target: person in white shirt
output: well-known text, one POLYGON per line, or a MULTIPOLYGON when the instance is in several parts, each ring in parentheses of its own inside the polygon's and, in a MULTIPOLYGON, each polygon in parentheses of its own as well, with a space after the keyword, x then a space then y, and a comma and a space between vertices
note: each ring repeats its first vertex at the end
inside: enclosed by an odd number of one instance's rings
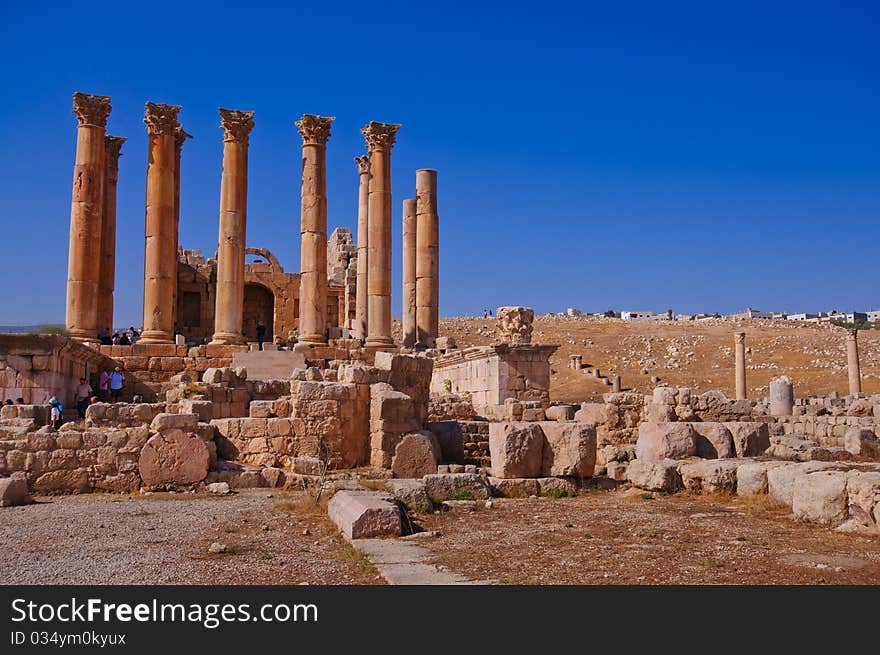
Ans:
POLYGON ((76 391, 75 397, 79 419, 85 419, 86 413, 86 409, 89 403, 89 400, 92 394, 92 389, 85 378, 80 378, 79 384, 76 391))

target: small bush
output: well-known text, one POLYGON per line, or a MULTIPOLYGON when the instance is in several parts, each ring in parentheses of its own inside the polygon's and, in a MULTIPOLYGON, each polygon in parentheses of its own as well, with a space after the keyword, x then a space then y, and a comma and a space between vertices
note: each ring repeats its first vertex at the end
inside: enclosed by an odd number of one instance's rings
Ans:
POLYGON ((467 490, 460 490, 451 495, 450 500, 474 500, 473 496, 471 492, 467 490))
POLYGON ((567 497, 574 497, 578 495, 577 490, 570 490, 564 487, 555 487, 550 489, 549 489, 545 495, 549 497, 557 499, 567 497))
POLYGON ((650 500, 654 499, 654 495, 651 493, 646 492, 639 495, 644 500, 650 500))
POLYGON ((48 324, 34 327, 29 333, 34 334, 69 336, 69 331, 64 327, 60 325, 48 324))

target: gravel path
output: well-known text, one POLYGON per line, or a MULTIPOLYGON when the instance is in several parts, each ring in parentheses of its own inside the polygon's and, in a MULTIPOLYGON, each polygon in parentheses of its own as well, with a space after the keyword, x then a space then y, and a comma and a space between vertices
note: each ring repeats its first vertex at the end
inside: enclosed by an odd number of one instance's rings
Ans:
POLYGON ((0 509, 0 584, 385 584, 372 566, 340 536, 321 509, 315 508, 303 494, 262 489, 221 496, 182 494, 153 494, 149 496, 89 495, 42 498, 38 504, 0 509), (226 545, 226 553, 211 553, 208 548, 215 542, 226 545))

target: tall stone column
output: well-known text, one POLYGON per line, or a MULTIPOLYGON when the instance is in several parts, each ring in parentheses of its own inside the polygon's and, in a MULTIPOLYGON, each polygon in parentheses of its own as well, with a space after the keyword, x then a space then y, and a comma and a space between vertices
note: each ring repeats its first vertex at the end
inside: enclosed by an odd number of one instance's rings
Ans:
POLYGON ((98 330, 108 329, 112 334, 114 313, 116 230, 117 188, 118 174, 118 160, 121 154, 121 148, 127 138, 107 135, 104 140, 105 144, 105 170, 103 210, 101 228, 101 246, 98 303, 98 330))
POLYGON ((318 346, 327 345, 327 207, 326 184, 326 143, 330 136, 333 118, 306 114, 295 123, 303 140, 302 149, 301 234, 301 256, 299 342, 307 345, 318 346))
POLYGON ((747 399, 746 375, 745 352, 745 332, 735 332, 735 353, 736 385, 736 400, 747 399))
POLYGON ((177 116, 181 106, 147 102, 144 121, 147 126, 149 141, 149 150, 146 193, 144 292, 143 330, 140 342, 147 344, 173 343, 173 305, 176 284, 176 269, 177 245, 175 241, 175 134, 178 125, 177 116))
POLYGON ((850 330, 847 334, 846 344, 847 348, 848 377, 849 385, 849 394, 854 395, 861 392, 861 384, 860 367, 857 336, 858 330, 850 330))
POLYGON ((354 328, 354 337, 363 340, 367 335, 368 297, 368 215, 369 197, 370 159, 368 155, 354 157, 357 165, 359 177, 357 227, 357 268, 356 291, 356 310, 354 328))
POLYGON ((73 338, 86 342, 98 343, 99 299, 102 226, 105 178, 105 131, 107 118, 111 110, 110 97, 76 93, 73 97, 73 111, 77 116, 78 124, 70 223, 66 310, 66 328, 73 338))
MULTIPOLYGON (((175 246, 179 251, 180 196, 180 184, 181 162, 182 146, 185 140, 193 137, 178 124, 175 133, 175 159, 174 182, 174 240, 175 246)), ((178 259, 175 255, 173 278, 175 280, 173 304, 173 326, 177 327, 178 296, 177 295, 178 286, 177 282, 178 278, 178 259)))
POLYGON ((403 203, 403 238, 402 242, 403 258, 402 274, 403 284, 402 317, 403 344, 404 348, 413 348, 416 343, 416 258, 417 225, 416 212, 417 203, 416 199, 405 199, 403 203))
POLYGON ((416 170, 417 214, 416 314, 418 344, 432 349, 439 333, 439 222, 437 208, 437 171, 430 169, 416 170))
POLYGON ((365 347, 378 349, 393 347, 394 343, 391 334, 391 231, 392 213, 391 168, 390 162, 391 152, 400 125, 372 121, 361 130, 368 147, 371 175, 369 191, 368 284, 368 332, 365 347))
POLYGON ((219 112, 224 136, 219 221, 216 299, 215 304, 215 330, 211 344, 241 344, 246 342, 242 333, 245 277, 247 178, 249 134, 254 124, 254 111, 229 110, 220 108, 219 112))

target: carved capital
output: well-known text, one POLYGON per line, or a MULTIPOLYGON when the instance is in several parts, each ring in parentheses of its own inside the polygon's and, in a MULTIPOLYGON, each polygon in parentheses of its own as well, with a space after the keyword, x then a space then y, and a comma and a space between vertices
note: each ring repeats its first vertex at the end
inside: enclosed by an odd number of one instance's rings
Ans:
POLYGON ((368 155, 362 155, 354 158, 356 162, 359 175, 370 174, 370 159, 368 155))
POLYGON ((188 134, 182 127, 178 122, 175 128, 175 152, 178 157, 180 156, 183 144, 186 139, 192 138, 192 135, 188 134))
POLYGON ((368 151, 372 152, 375 149, 379 149, 390 150, 395 142, 396 138, 396 134, 401 125, 399 124, 391 124, 372 121, 361 130, 367 143, 368 151))
POLYGON ((78 92, 73 93, 73 111, 77 116, 80 125, 90 125, 105 128, 108 116, 111 110, 111 97, 87 94, 78 92))
POLYGON ((856 329, 852 329, 847 331, 847 341, 857 341, 858 335, 858 330, 856 329))
POLYGON ((178 125, 178 113, 181 108, 180 106, 147 102, 145 108, 144 122, 147 126, 148 134, 152 135, 173 136, 178 125))
POLYGON ((219 111, 221 119, 220 126, 224 133, 224 141, 230 141, 242 143, 243 145, 247 146, 249 142, 249 135, 254 125, 254 111, 249 111, 235 110, 220 108, 219 111))
POLYGON ((735 335, 735 343, 740 344, 744 344, 745 342, 746 333, 744 332, 736 332, 735 335))
POLYGON ((330 136, 332 123, 336 117, 325 117, 314 115, 304 114, 302 118, 295 123, 303 140, 303 145, 325 145, 330 136))
POLYGON ((121 154, 121 147, 128 140, 124 137, 106 135, 104 140, 105 146, 105 156, 106 166, 109 168, 118 168, 118 159, 121 154))

